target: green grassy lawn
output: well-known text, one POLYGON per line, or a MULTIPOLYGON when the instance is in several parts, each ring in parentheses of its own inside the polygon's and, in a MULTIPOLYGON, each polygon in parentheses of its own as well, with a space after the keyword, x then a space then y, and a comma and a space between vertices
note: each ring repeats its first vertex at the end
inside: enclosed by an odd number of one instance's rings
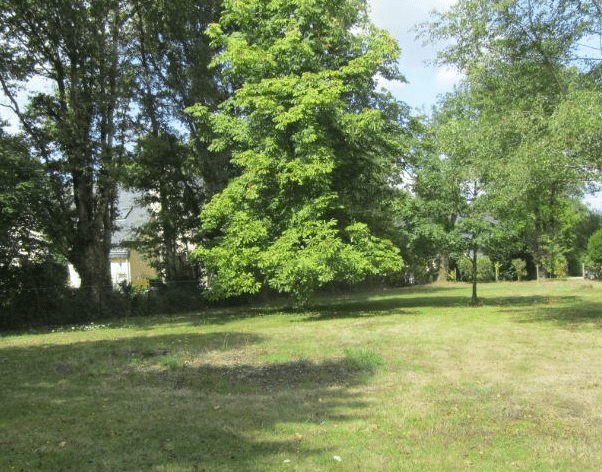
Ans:
POLYGON ((264 308, 196 313, 171 317, 144 318, 0 338, 0 470, 49 471, 406 471, 510 471, 602 471, 602 284, 582 281, 481 284, 482 306, 469 308, 470 286, 461 284, 431 286, 319 300, 311 310, 290 312, 264 308))

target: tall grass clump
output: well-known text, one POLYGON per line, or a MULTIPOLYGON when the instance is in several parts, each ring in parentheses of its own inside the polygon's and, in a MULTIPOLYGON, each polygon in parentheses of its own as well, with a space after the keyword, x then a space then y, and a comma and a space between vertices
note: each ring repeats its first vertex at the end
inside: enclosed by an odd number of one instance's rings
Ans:
POLYGON ((371 349, 363 348, 348 348, 344 350, 345 358, 347 365, 353 370, 368 372, 374 372, 385 364, 385 360, 382 354, 371 349))

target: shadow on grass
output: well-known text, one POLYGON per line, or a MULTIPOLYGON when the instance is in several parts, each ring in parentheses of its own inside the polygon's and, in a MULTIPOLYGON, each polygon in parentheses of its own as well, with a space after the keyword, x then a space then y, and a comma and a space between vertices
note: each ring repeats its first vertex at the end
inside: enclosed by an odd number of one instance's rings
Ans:
MULTIPOLYGON (((310 311, 314 314, 307 317, 304 321, 317 321, 340 318, 350 318, 407 314, 412 315, 420 313, 419 308, 450 308, 465 307, 471 310, 470 297, 465 295, 445 296, 410 296, 406 294, 403 296, 362 301, 352 300, 346 302, 342 301, 315 307, 310 311)), ((542 296, 509 296, 507 297, 480 297, 478 306, 489 306, 510 307, 521 309, 527 306, 538 306, 547 303, 548 297, 542 296)), ((562 297, 562 302, 573 301, 575 297, 562 297)))
POLYGON ((549 300, 526 316, 519 319, 519 322, 527 323, 544 322, 552 322, 562 327, 568 328, 572 328, 582 324, 593 324, 598 328, 602 328, 602 304, 582 301, 578 298, 574 297, 564 297, 557 299, 549 300))
POLYGON ((279 469, 286 459, 293 465, 297 462, 332 459, 331 446, 316 447, 305 444, 303 437, 327 434, 332 425, 357 418, 366 405, 360 394, 350 391, 350 387, 365 382, 368 373, 352 369, 343 359, 314 363, 306 361, 263 364, 245 358, 245 347, 266 340, 243 333, 217 333, 209 335, 157 336, 36 347, 0 348, 0 364, 2 368, 0 412, 4 433, 0 441, 0 470, 160 470, 258 471, 279 469))
MULTIPOLYGON (((485 306, 515 307, 521 309, 527 306, 541 306, 549 303, 550 296, 509 296, 507 297, 487 297, 479 298, 480 305, 485 306)), ((561 303, 570 303, 575 301, 578 297, 570 296, 557 297, 557 301, 561 303)))
MULTIPOLYGON (((455 285, 429 285, 425 286, 347 294, 317 297, 308 307, 295 308, 282 298, 259 305, 209 309, 193 313, 176 314, 163 316, 137 317, 126 319, 106 321, 106 325, 112 327, 132 327, 145 330, 154 330, 158 324, 184 323, 192 326, 215 325, 226 325, 240 320, 278 314, 305 315, 303 321, 319 321, 342 318, 352 318, 397 315, 416 315, 424 308, 453 308, 462 307, 471 308, 469 288, 455 285)), ((537 295, 516 296, 480 297, 478 306, 492 306, 507 307, 512 310, 521 309, 526 306, 539 306, 548 303, 550 297, 537 295)), ((577 297, 559 297, 559 303, 573 303, 577 297)), ((85 329, 85 324, 74 328, 85 329)), ((38 333, 49 332, 41 329, 38 333)), ((69 327, 62 329, 69 331, 69 327)))

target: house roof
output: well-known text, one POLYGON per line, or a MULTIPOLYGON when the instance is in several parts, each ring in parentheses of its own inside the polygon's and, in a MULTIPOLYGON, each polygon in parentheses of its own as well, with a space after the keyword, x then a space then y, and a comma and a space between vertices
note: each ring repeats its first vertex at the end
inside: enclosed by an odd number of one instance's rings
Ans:
POLYGON ((118 247, 123 244, 134 240, 136 235, 135 230, 146 223, 149 218, 149 209, 141 205, 137 200, 141 197, 140 193, 120 189, 119 193, 117 206, 118 210, 118 216, 115 222, 116 229, 112 235, 112 245, 118 247))

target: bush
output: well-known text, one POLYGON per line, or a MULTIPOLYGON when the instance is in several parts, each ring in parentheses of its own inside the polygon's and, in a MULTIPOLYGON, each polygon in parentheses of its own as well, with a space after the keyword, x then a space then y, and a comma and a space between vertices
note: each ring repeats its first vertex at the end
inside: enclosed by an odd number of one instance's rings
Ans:
MULTIPOLYGON (((482 282, 492 281, 494 277, 494 270, 493 265, 489 257, 485 255, 479 255, 477 258, 477 281, 482 282)), ((462 281, 472 281, 472 260, 467 256, 462 256, 457 263, 458 270, 460 271, 462 281)))
POLYGON ((521 281, 522 277, 524 277, 527 275, 526 266, 526 262, 519 258, 515 258, 517 259, 513 259, 511 263, 518 281, 521 281))
POLYGON ((67 277, 67 270, 65 266, 50 255, 45 261, 24 261, 18 266, 2 267, 0 271, 0 331, 33 324, 40 322, 53 322, 57 312, 60 311, 60 302, 67 277))

